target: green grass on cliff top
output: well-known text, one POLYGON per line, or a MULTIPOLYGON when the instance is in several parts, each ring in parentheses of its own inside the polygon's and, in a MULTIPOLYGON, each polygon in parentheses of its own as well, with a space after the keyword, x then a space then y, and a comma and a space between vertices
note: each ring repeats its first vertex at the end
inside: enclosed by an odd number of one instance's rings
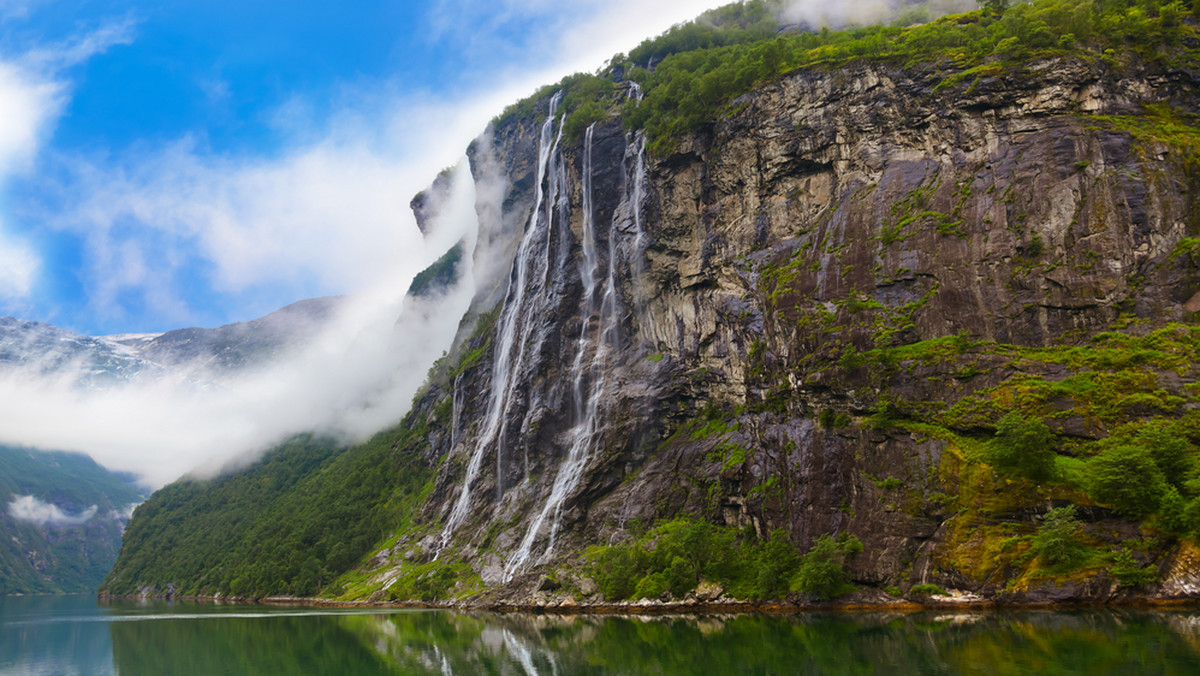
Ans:
POLYGON ((1200 0, 1187 5, 1177 0, 1039 0, 1018 3, 1002 12, 985 9, 908 26, 899 25, 927 18, 918 4, 891 24, 821 32, 782 32, 771 2, 753 1, 721 7, 642 44, 627 55, 618 54, 597 74, 574 74, 509 107, 497 120, 498 125, 512 119, 545 114, 537 108, 552 92, 562 90, 567 136, 575 139, 589 123, 605 118, 624 99, 622 78, 639 83, 645 95, 641 101, 626 100, 620 112, 628 129, 644 129, 652 153, 669 153, 681 135, 737 110, 736 98, 782 75, 804 68, 828 68, 858 61, 877 62, 936 70, 941 87, 955 86, 965 78, 975 80, 1019 68, 1034 60, 1065 56, 1104 61, 1118 67, 1132 58, 1165 66, 1195 65, 1200 59, 1196 17, 1200 15, 1200 0))

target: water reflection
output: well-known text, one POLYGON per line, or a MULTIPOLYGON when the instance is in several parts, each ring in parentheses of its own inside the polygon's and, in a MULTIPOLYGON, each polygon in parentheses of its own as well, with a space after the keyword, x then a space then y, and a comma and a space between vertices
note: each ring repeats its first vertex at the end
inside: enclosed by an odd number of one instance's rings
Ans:
POLYGON ((0 674, 260 674, 299 673, 346 674, 465 674, 536 675, 741 673, 746 674, 863 674, 896 673, 951 674, 1191 674, 1200 673, 1200 611, 1100 611, 955 614, 925 613, 808 614, 792 616, 571 617, 425 611, 362 612, 195 604, 116 605, 99 607, 89 600, 46 599, 0 600, 0 674))

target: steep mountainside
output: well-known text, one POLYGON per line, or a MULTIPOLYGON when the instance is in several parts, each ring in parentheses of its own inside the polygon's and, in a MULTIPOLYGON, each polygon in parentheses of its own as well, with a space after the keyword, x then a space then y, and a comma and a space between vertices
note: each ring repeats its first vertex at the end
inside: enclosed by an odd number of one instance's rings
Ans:
POLYGON ((23 593, 85 593, 94 591, 115 562, 121 542, 121 535, 133 507, 145 497, 129 477, 115 476, 82 454, 52 453, 0 445, 0 531, 5 535, 0 541, 0 595, 23 593))
POLYGON ((565 603, 650 599, 827 598, 858 588, 859 599, 924 598, 950 589, 960 598, 1016 601, 1194 594, 1200 587, 1200 447, 1200 275, 1200 74, 1195 23, 1174 4, 1050 1, 944 19, 924 27, 763 38, 755 2, 709 16, 727 46, 697 49, 684 26, 594 76, 574 77, 510 109, 470 151, 481 219, 475 270, 504 261, 506 286, 483 282, 458 339, 400 427, 312 467, 281 500, 319 512, 318 494, 366 463, 391 482, 360 500, 379 539, 370 547, 328 529, 306 540, 290 525, 280 537, 248 538, 228 546, 218 576, 179 575, 180 562, 194 553, 150 536, 187 517, 218 532, 255 516, 202 509, 235 479, 171 487, 139 509, 105 590, 110 593, 312 594, 358 599, 565 603), (1129 22, 1136 8, 1151 39, 1143 49, 1104 21, 1129 22), (750 69, 745 87, 721 75, 725 68, 750 69))

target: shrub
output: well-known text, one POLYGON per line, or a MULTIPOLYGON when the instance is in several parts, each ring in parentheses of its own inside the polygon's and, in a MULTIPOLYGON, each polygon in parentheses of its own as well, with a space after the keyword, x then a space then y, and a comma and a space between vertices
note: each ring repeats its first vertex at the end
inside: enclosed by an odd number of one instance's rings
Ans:
POLYGON ((1162 497, 1166 490, 1166 483, 1161 471, 1148 450, 1143 445, 1121 444, 1107 448, 1089 461, 1087 471, 1090 496, 1097 502, 1110 505, 1119 513, 1129 516, 1138 516, 1152 513, 1158 510, 1162 497))
POLYGON ((633 596, 638 599, 657 599, 663 596, 669 590, 669 584, 665 575, 661 572, 656 572, 643 577, 638 583, 634 591, 633 596))
POLYGON ((1177 535, 1187 535, 1196 529, 1196 524, 1189 519, 1188 508, 1188 503, 1174 486, 1168 485, 1161 497, 1159 508, 1159 521, 1164 529, 1177 535))
POLYGON ((845 559, 863 551, 862 543, 854 536, 843 537, 839 542, 827 534, 817 538, 809 552, 802 557, 799 568, 791 582, 791 589, 819 599, 831 598, 845 591, 849 584, 844 566, 845 559))
POLYGON ((1129 549, 1123 549, 1113 557, 1113 563, 1110 570, 1122 587, 1139 587, 1154 583, 1158 578, 1158 571, 1156 565, 1142 565, 1136 561, 1129 549))
POLYGON ((947 596, 946 592, 940 586, 933 584, 918 584, 909 589, 909 595, 920 596, 947 596))
POLYGON ((1075 506, 1070 506, 1052 509, 1045 514, 1043 522, 1032 539, 1031 551, 1047 566, 1062 569, 1072 569, 1083 563, 1087 553, 1083 545, 1076 537, 1079 526, 1075 506))
POLYGON ((597 585, 606 598, 610 600, 618 600, 628 598, 635 590, 635 576, 638 571, 638 560, 636 548, 621 546, 603 548, 597 557, 594 572, 597 585))
POLYGON ((988 443, 988 462, 1003 472, 1015 474, 1036 481, 1048 480, 1054 476, 1056 455, 1054 448, 1055 435, 1040 419, 1027 418, 1017 411, 1007 413, 998 423, 995 438, 988 443))

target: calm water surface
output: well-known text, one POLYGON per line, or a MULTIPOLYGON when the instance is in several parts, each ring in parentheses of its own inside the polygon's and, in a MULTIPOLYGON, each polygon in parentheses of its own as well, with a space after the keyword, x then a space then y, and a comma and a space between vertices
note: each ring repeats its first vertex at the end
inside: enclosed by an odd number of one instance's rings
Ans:
POLYGON ((886 613, 654 618, 500 615, 430 611, 367 612, 177 603, 99 605, 89 597, 0 597, 0 675, 119 674, 123 676, 175 674, 511 674, 515 675, 650 674, 1200 674, 1200 611, 1116 611, 892 614, 886 613))

